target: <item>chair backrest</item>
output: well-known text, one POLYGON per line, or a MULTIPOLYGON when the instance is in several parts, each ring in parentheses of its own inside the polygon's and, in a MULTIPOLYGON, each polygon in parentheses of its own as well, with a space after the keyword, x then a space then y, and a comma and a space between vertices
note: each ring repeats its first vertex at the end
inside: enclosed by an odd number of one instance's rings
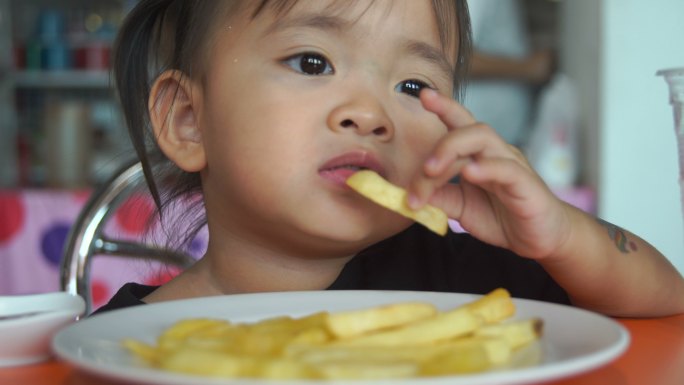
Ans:
POLYGON ((134 192, 139 191, 144 182, 144 177, 141 164, 137 162, 129 162, 118 170, 109 180, 93 192, 71 229, 66 242, 60 269, 60 285, 62 290, 83 297, 86 303, 86 314, 90 314, 92 307, 92 301, 90 287, 90 269, 92 258, 97 255, 105 255, 154 260, 184 268, 189 266, 196 261, 187 254, 135 242, 111 239, 104 234, 104 227, 110 217, 123 202, 134 192))

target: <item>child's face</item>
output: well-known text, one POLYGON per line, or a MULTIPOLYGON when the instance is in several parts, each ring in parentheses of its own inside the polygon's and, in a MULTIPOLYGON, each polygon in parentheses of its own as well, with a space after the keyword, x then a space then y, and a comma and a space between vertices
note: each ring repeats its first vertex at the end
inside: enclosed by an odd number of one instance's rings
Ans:
POLYGON ((284 242, 313 254, 327 253, 331 256, 354 252, 406 228, 411 222, 374 204, 350 190, 343 182, 357 168, 372 168, 397 185, 405 185, 424 162, 438 139, 446 133, 446 128, 437 117, 422 108, 416 92, 426 85, 450 95, 452 90, 454 52, 442 52, 431 0, 405 0, 347 1, 317 0, 299 2, 286 14, 276 15, 269 8, 252 20, 248 16, 236 17, 221 27, 211 55, 204 85, 200 123, 208 164, 202 173, 209 223, 237 236, 248 236, 263 242, 284 242))

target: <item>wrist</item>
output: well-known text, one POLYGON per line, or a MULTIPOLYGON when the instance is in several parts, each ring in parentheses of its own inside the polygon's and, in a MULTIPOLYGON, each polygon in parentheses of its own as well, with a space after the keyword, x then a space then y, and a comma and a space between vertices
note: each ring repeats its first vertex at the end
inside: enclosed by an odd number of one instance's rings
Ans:
POLYGON ((570 261, 574 261, 582 255, 587 255, 586 249, 588 240, 592 238, 589 235, 590 229, 594 227, 591 223, 595 221, 591 216, 575 207, 563 202, 564 208, 564 216, 561 234, 556 247, 547 255, 541 259, 543 264, 565 264, 570 261))
POLYGON ((571 294, 574 304, 585 303, 584 295, 592 296, 592 290, 586 291, 590 282, 597 283, 607 278, 605 274, 611 272, 613 259, 608 257, 611 251, 606 247, 606 235, 597 218, 574 207, 570 206, 568 211, 570 218, 567 238, 554 252, 540 262, 543 268, 563 287, 571 294), (578 292, 584 294, 578 296, 578 292))

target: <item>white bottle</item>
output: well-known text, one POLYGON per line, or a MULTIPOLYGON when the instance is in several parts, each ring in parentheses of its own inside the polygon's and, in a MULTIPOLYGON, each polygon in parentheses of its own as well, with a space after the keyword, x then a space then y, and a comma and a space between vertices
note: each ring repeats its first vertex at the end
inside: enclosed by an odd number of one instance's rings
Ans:
POLYGON ((571 187, 575 184, 579 170, 577 149, 578 137, 578 105, 576 89, 569 78, 562 73, 554 77, 550 83, 542 92, 539 99, 536 120, 525 152, 532 166, 551 188, 566 188, 571 187))

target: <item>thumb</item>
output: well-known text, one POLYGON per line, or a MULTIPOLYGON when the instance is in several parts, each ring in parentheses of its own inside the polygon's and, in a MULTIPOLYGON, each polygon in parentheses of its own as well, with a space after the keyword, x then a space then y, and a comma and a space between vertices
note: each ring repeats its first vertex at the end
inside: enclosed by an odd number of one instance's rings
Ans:
POLYGON ((458 184, 447 184, 444 185, 434 192, 429 201, 431 205, 439 208, 444 211, 448 218, 458 220, 460 219, 464 208, 464 196, 462 186, 458 184))

